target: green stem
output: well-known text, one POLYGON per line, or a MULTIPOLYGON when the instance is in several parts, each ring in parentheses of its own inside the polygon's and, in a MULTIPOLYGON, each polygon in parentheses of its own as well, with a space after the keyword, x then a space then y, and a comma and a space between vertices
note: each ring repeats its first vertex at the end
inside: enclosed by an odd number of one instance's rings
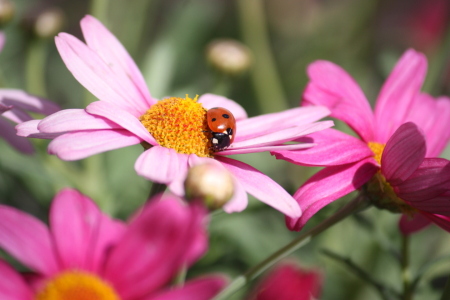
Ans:
POLYGON ((401 249, 402 257, 401 266, 402 270, 403 290, 403 300, 412 300, 413 297, 411 287, 411 277, 409 265, 410 262, 409 251, 410 240, 409 235, 402 235, 402 245, 401 249))
POLYGON ((315 236, 321 233, 352 214, 368 206, 370 202, 363 196, 359 195, 354 199, 330 217, 311 229, 305 232, 292 241, 252 268, 242 275, 236 278, 233 282, 214 298, 214 300, 219 300, 226 299, 270 267, 283 258, 292 253, 306 244, 315 236))
POLYGON ((264 8, 264 1, 260 0, 244 0, 246 1, 237 0, 237 4, 242 32, 243 41, 252 51, 254 61, 251 72, 251 76, 259 104, 262 113, 268 113, 278 111, 286 110, 289 106, 286 100, 279 75, 276 68, 276 64, 271 50, 266 18, 264 8))

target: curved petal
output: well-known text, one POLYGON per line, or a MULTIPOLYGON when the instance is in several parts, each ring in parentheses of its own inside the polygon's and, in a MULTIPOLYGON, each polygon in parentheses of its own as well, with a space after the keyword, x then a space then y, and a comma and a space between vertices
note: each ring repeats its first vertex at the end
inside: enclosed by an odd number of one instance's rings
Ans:
POLYGON ((292 197, 283 188, 270 178, 251 166, 239 161, 230 158, 222 157, 215 158, 222 163, 235 177, 247 192, 254 196, 254 197, 278 210, 284 214, 295 218, 301 216, 301 211, 298 205, 292 197))
POLYGON ((86 111, 91 114, 100 116, 105 118, 117 124, 123 128, 136 135, 136 136, 152 145, 157 145, 156 141, 138 119, 131 114, 125 111, 118 107, 114 104, 101 101, 97 101, 90 104, 86 107, 86 111))
POLYGON ((415 96, 419 93, 426 74, 427 66, 426 57, 422 54, 410 49, 404 53, 395 66, 390 75, 384 84, 381 90, 376 103, 375 112, 376 125, 378 129, 376 133, 376 141, 382 143, 386 143, 390 137, 405 121, 413 103, 415 96))
POLYGON ((235 141, 239 141, 260 136, 265 135, 284 129, 299 126, 308 125, 321 119, 329 115, 330 113, 329 109, 323 106, 312 106, 310 107, 299 107, 275 113, 267 114, 239 121, 236 123, 237 131, 235 141))
POLYGON ((325 130, 313 133, 296 141, 315 144, 315 146, 304 150, 292 151, 271 151, 271 154, 275 156, 278 159, 282 159, 298 165, 313 166, 326 166, 341 165, 349 163, 353 163, 374 155, 367 144, 356 138, 340 131, 332 129, 325 129, 325 130))
POLYGON ((70 133, 66 133, 57 137, 49 144, 48 149, 49 154, 57 155, 61 160, 77 160, 85 158, 89 156, 107 151, 141 143, 141 140, 133 134, 126 130, 96 130, 94 131, 82 131, 70 133))
POLYGON ((349 164, 345 165, 328 167, 318 172, 302 185, 294 195, 303 212, 301 218, 286 218, 286 224, 290 230, 300 231, 309 219, 321 209, 330 203, 358 189, 364 184, 371 179, 378 169, 373 163, 371 157, 353 164, 349 164))
POLYGON ((14 208, 3 205, 0 205, 0 247, 26 266, 35 271, 48 276, 55 274, 59 269, 51 238, 47 227, 41 221, 34 217, 14 208))
POLYGON ((399 197, 409 202, 414 206, 416 202, 424 202, 424 200, 432 199, 441 195, 450 190, 450 161, 439 158, 426 158, 419 167, 408 179, 396 186, 394 186, 394 190, 399 197))
POLYGON ((20 123, 28 121, 33 120, 33 116, 32 118, 31 115, 24 111, 20 109, 12 107, 12 108, 3 113, 2 116, 3 117, 15 123, 20 124, 20 123))
POLYGON ((26 154, 30 154, 34 153, 34 149, 30 141, 22 136, 17 136, 15 128, 13 124, 12 124, 0 117, 0 137, 1 137, 6 140, 9 144, 19 151, 26 154))
POLYGON ((399 228, 403 235, 409 235, 411 234, 419 231, 431 224, 431 221, 421 213, 416 213, 412 218, 406 215, 402 215, 399 222, 399 228))
POLYGON ((30 287, 26 283, 23 277, 16 271, 5 262, 0 259, 0 278, 3 278, 0 281, 0 299, 22 300, 32 300, 34 299, 32 291, 30 287))
POLYGON ((135 165, 135 169, 138 175, 145 177, 145 178, 154 182, 168 184, 175 179, 178 174, 179 167, 179 163, 178 158, 179 154, 173 149, 168 148, 159 146, 154 146, 147 150, 142 153, 136 161, 135 165))
POLYGON ((143 209, 130 223, 120 243, 112 249, 105 265, 104 278, 110 281, 120 295, 122 299, 138 299, 161 287, 170 280, 189 258, 187 256, 192 253, 190 249, 199 248, 198 244, 207 245, 203 222, 206 213, 197 206, 183 206, 177 199, 167 199, 163 201, 153 201, 146 205, 143 209), (199 240, 199 236, 203 236, 203 240, 199 240))
POLYGON ((441 97, 436 100, 428 94, 423 93, 415 97, 414 104, 409 113, 407 120, 415 123, 424 131, 427 143, 427 150, 426 157, 438 157, 448 144, 450 140, 450 120, 450 98, 446 97, 441 97))
POLYGON ((277 145, 261 146, 257 146, 249 148, 234 149, 232 145, 228 148, 219 152, 215 152, 215 155, 232 155, 241 154, 254 153, 270 151, 290 151, 310 148, 315 146, 317 144, 307 143, 299 143, 297 144, 287 144, 277 145))
POLYGON ((391 185, 397 185, 406 180, 420 165, 425 157, 426 149, 426 143, 424 135, 418 127, 413 123, 409 122, 400 126, 391 137, 387 143, 381 157, 381 172, 391 185))
POLYGON ((374 135, 374 117, 369 103, 358 85, 354 80, 347 72, 337 65, 327 61, 316 61, 308 66, 307 72, 310 79, 303 96, 306 105, 323 105, 327 107, 331 110, 331 116, 341 120, 347 124, 366 142, 373 141, 374 135))
POLYGON ((2 114, 7 111, 11 110, 13 107, 14 106, 7 106, 0 103, 0 114, 2 114))
POLYGON ((251 148, 259 146, 267 146, 277 144, 282 144, 285 142, 291 141, 303 136, 322 130, 327 129, 334 125, 334 121, 323 121, 295 127, 293 127, 284 129, 264 135, 236 142, 232 144, 235 150, 246 148, 251 148))
POLYGON ((140 95, 140 97, 148 107, 156 103, 156 100, 152 98, 148 89, 145 81, 141 73, 133 60, 121 43, 117 39, 104 25, 95 18, 87 14, 80 22, 84 37, 88 46, 97 53, 114 72, 119 75, 125 80, 129 80, 132 81, 126 84, 131 88, 133 87, 137 90, 136 95, 140 95))
POLYGON ((124 225, 115 226, 112 220, 101 212, 92 200, 75 190, 69 189, 64 189, 56 195, 51 208, 50 217, 51 230, 59 256, 58 256, 63 268, 81 269, 89 271, 97 271, 102 264, 106 251, 112 245, 114 245, 122 234, 124 229, 124 225))
POLYGON ((13 89, 0 89, 0 104, 7 106, 12 106, 17 108, 34 112, 42 114, 47 115, 54 113, 60 110, 59 106, 55 103, 43 98, 29 94, 21 90, 13 89))
POLYGON ((60 133, 42 133, 38 130, 38 126, 41 121, 42 120, 32 120, 30 121, 24 122, 15 126, 15 128, 17 132, 17 136, 33 138, 49 139, 53 139, 62 134, 60 133))
POLYGON ((422 214, 428 218, 431 221, 440 227, 449 232, 450 232, 450 218, 449 216, 445 216, 423 212, 422 214))
POLYGON ((166 291, 159 293, 155 296, 145 297, 141 300, 207 300, 211 299, 224 287, 227 282, 226 278, 217 275, 215 276, 210 276, 202 278, 197 278, 186 282, 182 287, 178 288, 172 288, 166 291))
POLYGON ((202 104, 204 108, 208 110, 215 107, 223 107, 231 111, 236 120, 242 120, 247 118, 247 114, 244 108, 236 102, 225 97, 213 94, 204 94, 198 98, 198 102, 202 104))
POLYGON ((139 94, 137 99, 133 97, 133 92, 126 86, 124 86, 126 74, 117 74, 92 50, 79 40, 71 35, 64 33, 60 33, 55 39, 55 43, 62 58, 68 69, 79 82, 95 96, 99 99, 108 102, 113 103, 137 117, 143 114, 149 108, 141 99, 139 94))
POLYGON ((107 119, 89 114, 83 109, 65 109, 51 115, 47 117, 40 121, 37 127, 38 131, 42 133, 60 133, 72 131, 86 130, 103 129, 121 129, 121 127, 115 123, 110 121, 107 119))

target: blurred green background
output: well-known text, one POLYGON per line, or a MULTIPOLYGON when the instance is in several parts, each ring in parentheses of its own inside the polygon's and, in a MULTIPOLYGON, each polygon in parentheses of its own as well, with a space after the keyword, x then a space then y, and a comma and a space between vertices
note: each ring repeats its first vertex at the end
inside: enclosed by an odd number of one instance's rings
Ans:
MULTIPOLYGON (((81 38, 79 22, 86 13, 99 19, 115 34, 138 64, 154 97, 177 96, 217 93, 237 101, 253 116, 298 106, 307 80, 305 70, 308 64, 318 59, 331 60, 346 69, 361 86, 369 100, 374 102, 380 87, 401 54, 410 47, 425 53, 429 61, 429 72, 423 90, 435 96, 450 94, 450 1, 446 0, 234 0, 126 0, 79 0, 75 1, 13 0, 15 11, 11 21, 3 25, 7 43, 0 55, 0 83, 2 88, 17 88, 45 97, 60 104, 62 108, 82 108, 95 99, 72 76, 61 61, 52 37, 62 30, 81 38), (237 75, 230 75, 214 67, 206 60, 208 44, 219 38, 234 39, 249 47, 252 66, 237 75)), ((133 165, 142 148, 138 146, 112 151, 75 162, 62 161, 45 153, 48 141, 34 140, 37 152, 32 156, 21 155, 0 139, 0 202, 21 208, 45 220, 51 199, 60 188, 67 186, 76 188, 91 197, 106 211, 119 218, 125 219, 146 200, 151 184, 135 174, 133 165)), ((353 217, 349 218, 316 238, 292 256, 307 268, 318 268, 324 275, 323 299, 381 299, 376 291, 342 264, 324 255, 322 250, 326 249, 350 259, 380 281, 401 290, 400 267, 394 253, 400 249, 401 239, 397 226, 398 216, 372 208, 353 217)), ((223 272, 232 277, 241 274, 298 235, 286 230, 282 214, 251 198, 249 208, 242 213, 214 215, 211 222, 210 249, 206 256, 189 271, 188 277, 208 272, 223 272)), ((422 265, 439 259, 425 270, 414 299, 438 299, 450 270, 450 238, 448 233, 432 225, 411 238, 411 262, 413 275, 422 274, 422 265)), ((237 157, 272 177, 292 194, 317 169, 294 166, 263 153, 237 157)), ((311 220, 307 227, 312 227, 345 203, 352 195, 325 208, 311 220)), ((233 298, 240 299, 246 294, 243 289, 233 298)), ((442 156, 450 159, 450 149, 442 156)), ((349 130, 338 122, 338 129, 349 130)), ((4 18, 0 8, 0 21, 4 18)))

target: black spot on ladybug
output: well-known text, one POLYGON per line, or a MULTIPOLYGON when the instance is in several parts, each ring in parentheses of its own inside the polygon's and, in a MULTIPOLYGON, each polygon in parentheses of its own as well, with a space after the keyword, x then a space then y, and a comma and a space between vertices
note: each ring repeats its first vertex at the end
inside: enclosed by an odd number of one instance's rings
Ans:
POLYGON ((212 120, 212 122, 216 121, 216 118, 212 118, 211 122, 212 120))
POLYGON ((223 117, 227 119, 228 119, 231 117, 227 114, 222 114, 222 118, 223 117))

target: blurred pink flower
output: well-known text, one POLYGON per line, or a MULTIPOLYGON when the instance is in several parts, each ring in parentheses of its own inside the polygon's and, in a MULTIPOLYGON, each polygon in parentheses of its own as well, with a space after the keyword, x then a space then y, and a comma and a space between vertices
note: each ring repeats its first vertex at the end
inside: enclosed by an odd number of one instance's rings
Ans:
POLYGON ((320 273, 314 270, 307 271, 300 268, 293 263, 283 263, 274 268, 258 285, 255 290, 251 299, 258 300, 271 300, 275 299, 280 300, 305 300, 318 299, 322 284, 322 279, 320 273))
POLYGON ((0 205, 0 247, 33 272, 25 275, 16 271, 4 262, 0 261, 0 299, 85 299, 81 293, 93 294, 92 299, 179 299, 184 296, 193 299, 210 299, 226 284, 225 280, 220 276, 210 276, 189 281, 182 287, 168 289, 169 282, 186 263, 191 266, 207 249, 207 239, 204 226, 206 212, 199 206, 185 206, 176 198, 169 196, 165 199, 147 204, 128 224, 117 220, 113 220, 101 212, 89 198, 74 190, 64 189, 56 196, 52 205, 49 218, 50 229, 41 221, 17 209, 0 205))
MULTIPOLYGON (((291 230, 300 230, 310 217, 326 205, 343 196, 362 187, 369 182, 378 182, 381 189, 386 188, 395 192, 390 198, 392 210, 404 212, 402 230, 420 228, 423 221, 418 212, 447 230, 450 228, 441 215, 448 215, 449 211, 445 208, 449 199, 449 166, 447 160, 435 158, 445 147, 450 139, 450 99, 442 96, 435 101, 431 96, 419 92, 425 76, 427 64, 424 55, 409 49, 401 58, 382 88, 377 101, 374 113, 360 88, 346 72, 338 66, 330 62, 320 61, 311 64, 308 69, 310 80, 303 97, 306 105, 326 105, 332 112, 331 116, 341 119, 359 135, 359 139, 333 129, 328 129, 311 135, 300 141, 317 143, 316 147, 300 151, 277 151, 271 152, 279 159, 284 159, 300 165, 327 167, 310 178, 294 195, 303 210, 302 218, 287 218, 287 224, 291 230), (406 219, 415 214, 417 222, 412 221, 406 224, 406 219)), ((376 186, 369 184, 364 189, 376 186)))
POLYGON ((311 147, 311 143, 283 144, 297 138, 333 126, 331 121, 312 123, 329 114, 329 110, 324 107, 313 107, 297 108, 282 112, 246 119, 246 112, 239 104, 220 96, 205 94, 198 99, 170 98, 160 101, 151 97, 144 80, 136 65, 119 41, 97 20, 87 15, 81 22, 82 31, 86 40, 85 44, 70 34, 60 33, 56 39, 56 44, 63 60, 76 79, 100 100, 90 104, 84 109, 71 109, 63 110, 42 120, 34 120, 17 126, 19 136, 29 137, 54 138, 49 147, 49 152, 65 160, 78 160, 101 152, 141 143, 147 148, 136 161, 135 169, 138 174, 154 182, 165 184, 175 193, 182 196, 184 192, 182 184, 188 168, 198 163, 209 162, 219 163, 234 175, 236 186, 235 196, 223 207, 226 212, 242 211, 247 205, 247 192, 290 217, 297 217, 302 215, 297 203, 284 189, 271 179, 254 168, 242 162, 224 156, 229 155, 286 149, 299 149, 311 147), (227 108, 233 113, 237 121, 237 131, 234 142, 231 147, 223 151, 213 153, 208 149, 205 131, 201 126, 206 123, 206 109, 217 106, 227 108), (165 120, 164 126, 172 126, 170 130, 158 125, 151 134, 149 128, 139 121, 155 110, 159 113, 158 117, 148 117, 148 123, 161 119, 165 120), (167 101, 175 104, 177 111, 164 106, 167 101), (194 122, 200 122, 200 127, 192 128, 194 122), (183 103, 187 106, 177 107, 178 103, 183 103), (162 108, 171 111, 162 113, 162 108), (169 142, 178 146, 168 146, 169 142), (167 141, 169 135, 171 140, 167 141))

